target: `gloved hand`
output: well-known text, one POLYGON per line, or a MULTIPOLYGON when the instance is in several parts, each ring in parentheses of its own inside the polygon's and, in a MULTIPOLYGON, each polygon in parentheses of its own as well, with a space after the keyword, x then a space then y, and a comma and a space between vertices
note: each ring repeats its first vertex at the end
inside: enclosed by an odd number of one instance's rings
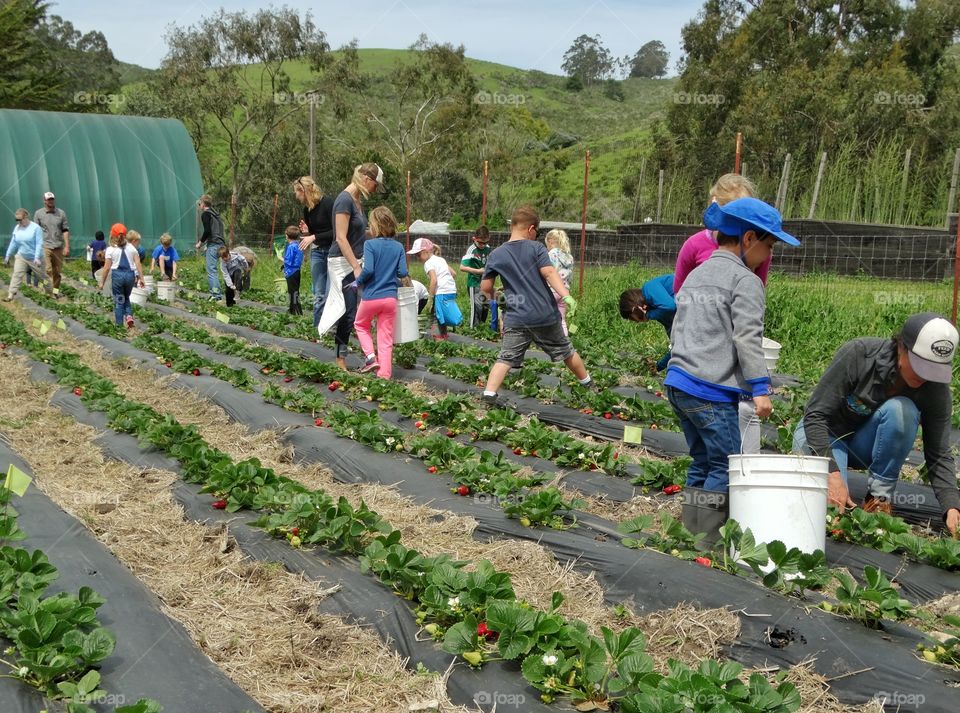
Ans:
POLYGON ((569 294, 562 298, 567 307, 566 314, 566 319, 571 320, 576 314, 578 305, 576 300, 569 294))

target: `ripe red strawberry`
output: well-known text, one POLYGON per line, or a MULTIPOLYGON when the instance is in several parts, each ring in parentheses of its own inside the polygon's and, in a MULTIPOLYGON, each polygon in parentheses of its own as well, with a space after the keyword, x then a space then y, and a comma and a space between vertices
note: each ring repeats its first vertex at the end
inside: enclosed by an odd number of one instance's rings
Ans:
POLYGON ((284 369, 281 369, 276 372, 280 375, 282 375, 286 374, 286 371, 284 369))
POLYGON ((222 510, 227 507, 227 499, 222 499, 213 502, 212 505, 213 508, 222 510))
POLYGON ((458 495, 463 496, 468 496, 470 493, 470 488, 466 485, 460 485, 457 489, 458 495))
POLYGON ((424 412, 421 414, 421 418, 425 420, 429 417, 429 413, 428 412, 424 412))
POLYGON ((523 451, 519 448, 515 448, 513 451, 514 454, 520 456, 518 455, 522 455, 523 451))
POLYGON ((538 454, 536 450, 534 450, 529 454, 533 457, 538 457, 538 454))
POLYGON ((295 526, 291 528, 290 533, 294 536, 298 536, 300 533, 300 528, 295 526))
POLYGON ((477 634, 479 637, 483 637, 488 641, 495 641, 499 638, 499 633, 488 629, 486 622, 479 622, 477 628, 477 634))
POLYGON ((449 430, 446 432, 446 436, 449 438, 454 438, 456 435, 455 431, 449 430))
POLYGON ((832 529, 831 531, 831 535, 835 537, 838 537, 843 536, 843 530, 841 529, 832 529))
POLYGON ((82 396, 83 392, 83 390, 79 387, 75 387, 73 390, 74 395, 78 396, 82 396))
POLYGON ((431 466, 427 468, 427 469, 429 473, 434 474, 437 472, 437 467, 435 466, 431 466))
POLYGON ((588 469, 592 471, 597 470, 597 466, 595 463, 591 463, 588 469))
POLYGON ((288 383, 293 381, 293 377, 291 376, 287 376, 284 378, 284 382, 288 383))
POLYGON ((593 412, 594 411, 590 408, 584 408, 583 410, 582 408, 582 413, 589 415, 591 415, 593 412))
POLYGON ((201 373, 199 369, 195 368, 194 370, 193 368, 192 374, 195 376, 199 376, 201 373))
POLYGON ((660 391, 656 391, 654 395, 658 398, 663 398, 663 393, 660 391))
POLYGON ((619 452, 615 452, 613 455, 613 459, 616 460, 618 459, 620 455, 619 452))
POLYGON ((319 418, 315 418, 315 425, 319 427, 323 427, 324 423, 323 419, 319 418))
POLYGON ((332 392, 333 392, 340 388, 340 383, 337 381, 333 381, 328 385, 328 389, 332 392))
POLYGON ((650 430, 658 430, 658 426, 656 423, 652 423, 650 427, 650 430))
POLYGON ((700 565, 707 567, 712 567, 712 562, 709 558, 702 556, 695 558, 695 562, 700 565))
POLYGON ((422 421, 416 421, 414 425, 417 429, 422 430, 426 428, 426 424, 422 421))
POLYGON ((172 368, 172 362, 168 362, 170 361, 164 363, 167 368, 172 368))
POLYGON ((680 485, 675 484, 671 484, 663 487, 663 493, 668 495, 672 495, 681 492, 682 488, 680 485))
POLYGON ((613 416, 611 412, 605 412, 603 415, 604 418, 608 420, 612 419, 613 416))

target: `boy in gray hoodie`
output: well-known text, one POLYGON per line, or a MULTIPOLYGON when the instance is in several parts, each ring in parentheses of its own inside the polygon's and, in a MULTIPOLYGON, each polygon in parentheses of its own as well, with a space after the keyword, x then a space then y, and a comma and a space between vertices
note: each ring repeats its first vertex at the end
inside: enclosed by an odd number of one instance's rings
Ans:
POLYGON ((728 456, 741 452, 738 405, 741 394, 753 397, 759 417, 766 418, 773 412, 769 395, 770 381, 761 345, 764 327, 765 295, 762 283, 753 270, 769 258, 776 240, 798 247, 800 241, 783 231, 781 217, 775 209, 756 198, 741 198, 721 206, 714 202, 704 214, 705 227, 718 231, 718 249, 709 259, 691 272, 676 297, 677 311, 671 335, 672 353, 665 381, 667 396, 678 417, 693 461, 688 470, 686 486, 724 493, 728 490, 728 456))

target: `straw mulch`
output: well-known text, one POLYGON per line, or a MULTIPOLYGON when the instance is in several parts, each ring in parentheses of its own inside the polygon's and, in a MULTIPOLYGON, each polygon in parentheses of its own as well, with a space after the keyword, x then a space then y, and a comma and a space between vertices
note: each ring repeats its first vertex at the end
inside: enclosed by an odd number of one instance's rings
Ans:
POLYGON ((225 531, 188 522, 168 491, 175 475, 107 460, 92 443, 97 432, 68 418, 47 403, 53 387, 30 383, 25 359, 5 356, 0 374, 0 428, 6 441, 27 460, 42 491, 85 524, 162 601, 165 613, 181 622, 199 646, 225 673, 269 711, 299 713, 333 710, 366 713, 373 710, 404 712, 425 701, 437 700, 442 711, 467 711, 448 701, 442 676, 413 674, 404 668, 404 661, 371 633, 334 617, 317 613, 316 604, 325 596, 316 585, 278 566, 246 560, 225 531))

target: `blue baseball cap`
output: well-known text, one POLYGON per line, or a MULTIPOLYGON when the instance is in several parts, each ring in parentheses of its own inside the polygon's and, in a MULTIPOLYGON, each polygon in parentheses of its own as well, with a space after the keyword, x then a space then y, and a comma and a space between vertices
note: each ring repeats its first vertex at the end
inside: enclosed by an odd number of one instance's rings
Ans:
POLYGON ((704 212, 704 224, 708 229, 718 231, 725 235, 742 237, 745 232, 752 230, 770 234, 787 244, 795 247, 800 245, 800 241, 782 230, 782 220, 778 211, 763 201, 750 197, 745 197, 734 200, 722 206, 715 201, 704 212))

